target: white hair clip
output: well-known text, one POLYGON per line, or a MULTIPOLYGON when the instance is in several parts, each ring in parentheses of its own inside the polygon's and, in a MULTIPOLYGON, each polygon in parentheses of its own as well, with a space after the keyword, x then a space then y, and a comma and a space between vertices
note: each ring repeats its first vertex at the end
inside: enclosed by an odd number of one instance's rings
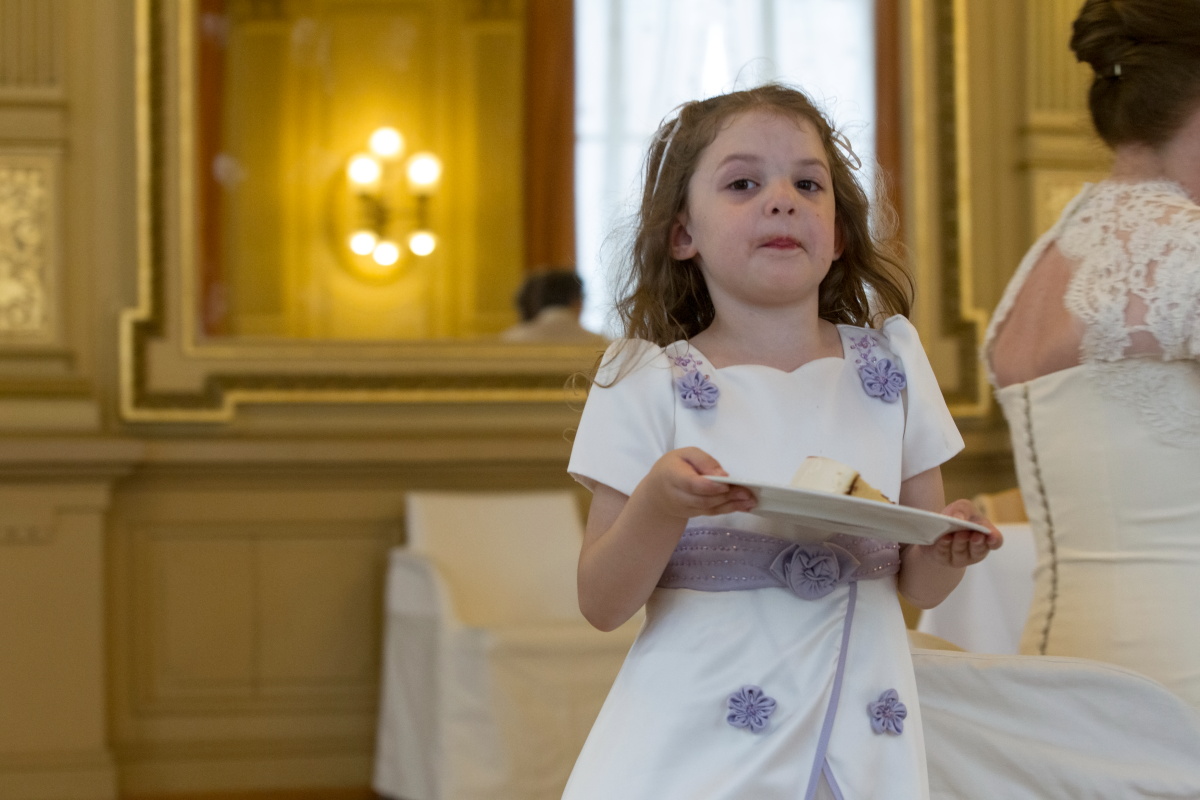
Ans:
POLYGON ((682 118, 682 111, 676 119, 674 124, 665 138, 665 144, 657 168, 651 195, 653 197, 656 193, 661 173, 674 138, 681 124, 682 118))

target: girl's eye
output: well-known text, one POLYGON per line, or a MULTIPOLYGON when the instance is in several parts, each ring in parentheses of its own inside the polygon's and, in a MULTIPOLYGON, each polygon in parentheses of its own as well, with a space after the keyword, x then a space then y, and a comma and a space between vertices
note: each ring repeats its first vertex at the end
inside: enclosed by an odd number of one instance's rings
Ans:
POLYGON ((730 183, 728 188, 738 191, 746 191, 753 187, 756 184, 751 179, 736 179, 730 183))
POLYGON ((820 186, 816 181, 808 179, 803 179, 796 182, 796 187, 800 190, 806 192, 819 190, 820 186))

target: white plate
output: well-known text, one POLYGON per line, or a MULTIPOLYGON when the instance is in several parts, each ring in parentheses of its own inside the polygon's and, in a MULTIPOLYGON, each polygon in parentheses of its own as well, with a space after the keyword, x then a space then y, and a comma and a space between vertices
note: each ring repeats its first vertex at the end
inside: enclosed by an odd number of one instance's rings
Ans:
POLYGON ((804 490, 791 487, 759 483, 735 478, 708 475, 709 479, 722 483, 747 487, 755 494, 758 504, 752 513, 760 516, 785 520, 806 528, 835 533, 841 533, 900 543, 930 544, 949 531, 965 529, 988 533, 986 527, 955 518, 914 508, 830 493, 804 490))

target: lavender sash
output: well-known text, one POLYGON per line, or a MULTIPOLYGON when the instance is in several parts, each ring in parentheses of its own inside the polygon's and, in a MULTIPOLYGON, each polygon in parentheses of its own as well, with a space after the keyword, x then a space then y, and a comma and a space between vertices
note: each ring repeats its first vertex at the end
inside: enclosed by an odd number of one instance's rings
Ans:
POLYGON ((817 599, 852 581, 879 578, 898 573, 900 564, 898 544, 839 534, 824 542, 796 543, 766 535, 725 528, 692 528, 685 531, 658 583, 661 588, 681 588, 705 591, 726 591, 781 587, 806 600, 817 599))

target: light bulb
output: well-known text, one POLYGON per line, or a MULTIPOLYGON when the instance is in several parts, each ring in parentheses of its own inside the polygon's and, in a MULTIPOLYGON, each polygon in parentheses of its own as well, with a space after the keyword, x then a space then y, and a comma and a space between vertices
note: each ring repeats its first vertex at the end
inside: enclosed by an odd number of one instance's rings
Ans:
POLYGON ((381 266, 390 266, 396 263, 399 258, 400 254, 399 248, 392 242, 386 240, 381 242, 374 248, 373 255, 373 260, 381 266))
POLYGON ((349 244, 350 249, 357 255, 365 256, 372 253, 377 243, 377 237, 372 231, 357 231, 350 237, 349 244))
POLYGON ((382 168, 379 162, 374 157, 359 154, 350 160, 347 170, 348 178, 354 183, 363 186, 368 186, 376 183, 381 176, 382 168))
POLYGON ((427 231, 416 231, 408 238, 408 246, 411 252, 418 256, 426 256, 432 253, 436 247, 436 239, 433 234, 427 231))
POLYGON ((442 166, 437 157, 430 153, 417 153, 408 161, 407 173, 410 190, 416 194, 429 194, 436 188, 440 180, 442 166))
POLYGON ((402 135, 396 129, 389 127, 380 127, 370 136, 369 145, 372 152, 381 157, 387 159, 397 158, 402 152, 405 145, 402 135))

